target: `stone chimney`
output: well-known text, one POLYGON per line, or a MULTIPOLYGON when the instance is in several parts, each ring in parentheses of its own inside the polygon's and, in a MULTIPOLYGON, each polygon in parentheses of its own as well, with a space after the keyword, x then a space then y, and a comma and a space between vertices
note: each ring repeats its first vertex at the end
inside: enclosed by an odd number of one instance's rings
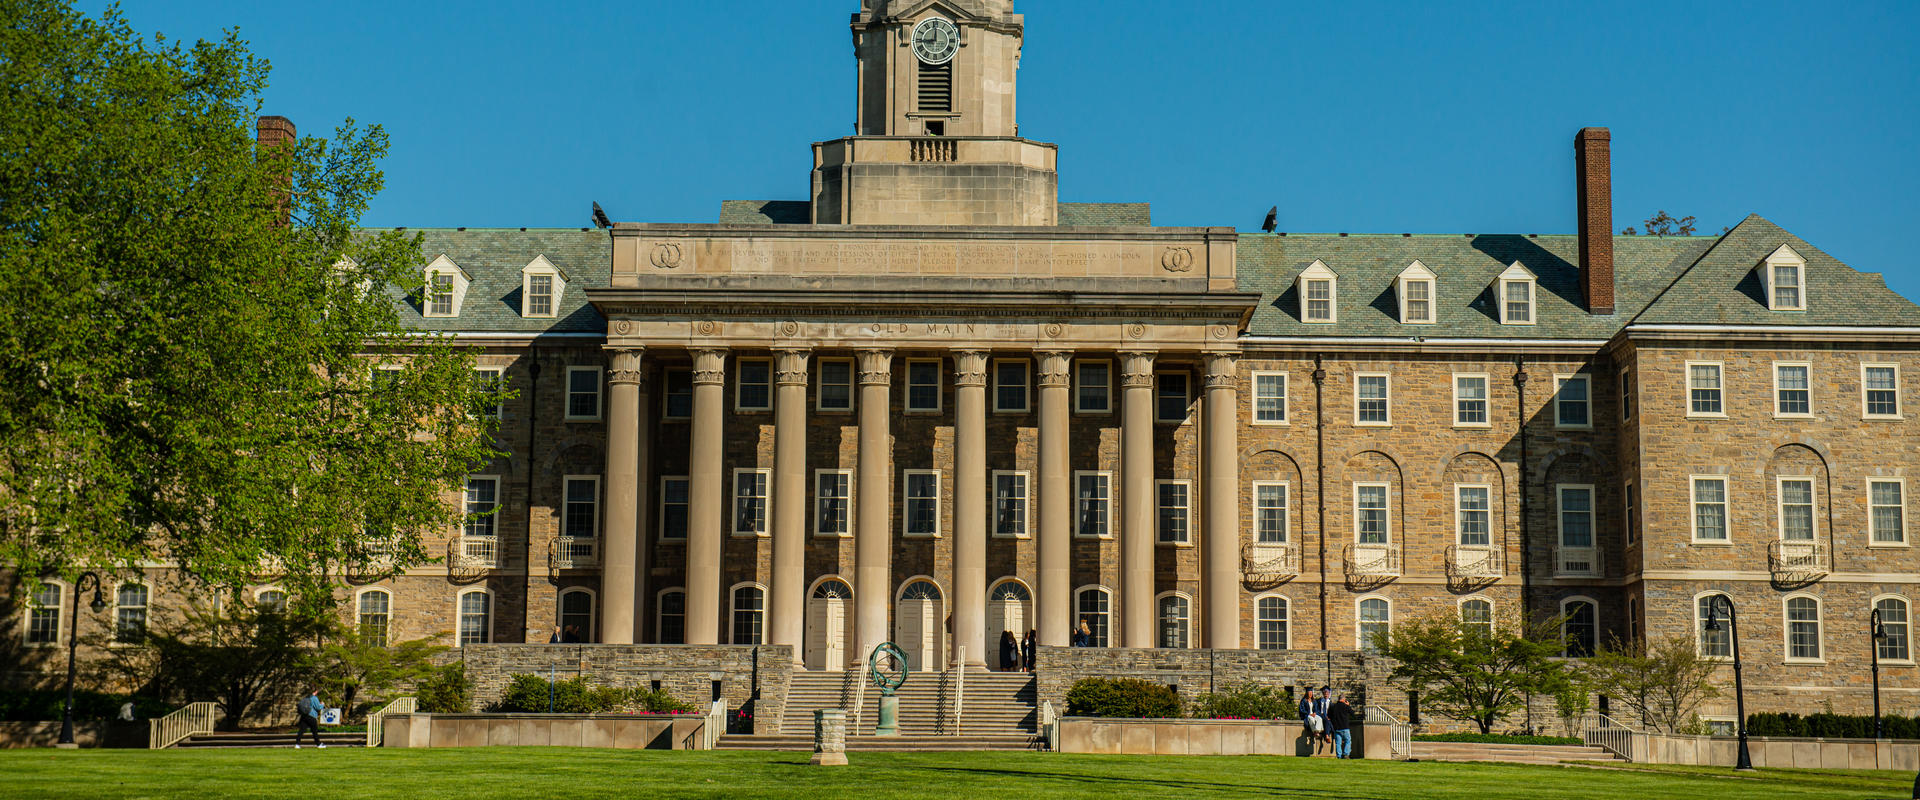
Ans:
POLYGON ((1593 315, 1610 315, 1615 313, 1615 288, 1611 201, 1610 156, 1610 133, 1607 128, 1590 127, 1579 130, 1575 141, 1577 172, 1579 252, 1579 266, 1587 309, 1593 315))
MULTIPOLYGON (((278 116, 262 116, 257 119, 257 148, 263 153, 269 148, 291 146, 296 137, 296 130, 293 122, 286 117, 278 116)), ((273 192, 271 200, 277 211, 277 215, 280 225, 288 224, 290 213, 290 176, 282 175, 277 182, 279 184, 273 192)))

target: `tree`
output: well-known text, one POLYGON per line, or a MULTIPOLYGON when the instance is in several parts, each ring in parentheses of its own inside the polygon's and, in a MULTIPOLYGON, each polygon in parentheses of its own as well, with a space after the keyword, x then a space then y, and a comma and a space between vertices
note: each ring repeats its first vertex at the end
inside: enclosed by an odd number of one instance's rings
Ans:
POLYGON ((1587 660, 1586 669, 1595 690, 1615 699, 1637 714, 1644 723, 1666 732, 1678 732, 1692 724, 1699 704, 1720 695, 1719 688, 1712 682, 1719 663, 1701 656, 1691 635, 1683 634, 1656 640, 1642 639, 1625 643, 1613 641, 1587 660))
POLYGON ((1565 648, 1558 619, 1527 626, 1515 619, 1504 618, 1489 629, 1485 624, 1467 623, 1454 614, 1438 613, 1393 626, 1389 632, 1377 636, 1376 648, 1395 662, 1389 680, 1403 683, 1407 690, 1420 692, 1423 707, 1449 718, 1474 723, 1484 735, 1509 715, 1526 707, 1529 694, 1560 694, 1571 679, 1566 664, 1554 658, 1565 648))
POLYGON ((107 669, 140 685, 139 693, 178 703, 214 700, 221 706, 220 728, 232 731, 262 701, 284 701, 289 707, 313 673, 316 641, 334 624, 329 618, 284 612, 231 600, 216 607, 189 606, 178 618, 166 617, 156 622, 143 647, 115 649, 107 669))
POLYGON ((141 40, 112 7, 96 20, 59 1, 0 0, 0 133, 0 348, 0 561, 27 575, 165 562, 206 583, 234 587, 273 573, 288 592, 316 609, 330 604, 339 574, 403 568, 426 559, 419 535, 458 523, 462 511, 448 500, 470 468, 494 456, 494 420, 468 411, 499 401, 500 393, 473 380, 472 359, 447 341, 410 332, 399 320, 396 302, 422 284, 419 240, 395 232, 365 233, 355 226, 384 179, 375 164, 388 148, 384 131, 347 121, 334 135, 257 148, 251 133, 269 70, 234 33, 188 44, 141 40), (374 358, 403 368, 377 383, 370 371, 374 358))
POLYGON ((363 693, 376 703, 388 700, 396 689, 413 686, 430 678, 436 670, 433 659, 451 648, 438 642, 445 634, 387 644, 378 637, 370 637, 353 628, 337 631, 321 649, 317 673, 320 683, 331 696, 340 698, 345 715, 358 716, 356 698, 363 693))
MULTIPOLYGON (((1691 235, 1696 229, 1694 215, 1676 219, 1663 210, 1659 210, 1654 216, 1644 221, 1645 235, 1656 236, 1682 236, 1691 235)), ((1621 232, 1626 235, 1639 235, 1634 227, 1629 227, 1621 232)))

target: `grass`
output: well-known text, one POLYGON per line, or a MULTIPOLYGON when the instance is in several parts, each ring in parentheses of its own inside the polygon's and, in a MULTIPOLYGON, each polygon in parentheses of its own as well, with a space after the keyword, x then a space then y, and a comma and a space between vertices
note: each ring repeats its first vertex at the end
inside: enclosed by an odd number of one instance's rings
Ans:
POLYGON ((812 767, 806 753, 632 751, 546 748, 330 750, 102 751, 0 750, 0 796, 110 800, 117 798, 379 798, 483 800, 487 798, 860 797, 942 798, 1119 796, 1128 800, 1206 796, 1384 800, 1631 797, 1640 800, 1659 798, 1906 798, 1913 774, 1871 771, 1773 770, 1738 776, 1724 768, 1630 766, 1610 769, 1487 764, 1369 762, 1269 757, 1171 757, 1067 755, 1029 752, 850 754, 850 767, 812 767))

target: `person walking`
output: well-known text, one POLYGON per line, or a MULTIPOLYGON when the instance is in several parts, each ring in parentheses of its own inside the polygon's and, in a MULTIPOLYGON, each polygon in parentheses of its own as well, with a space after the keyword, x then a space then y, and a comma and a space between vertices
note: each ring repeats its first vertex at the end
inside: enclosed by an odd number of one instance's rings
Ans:
POLYGON ((297 702, 296 710, 299 718, 294 747, 299 750, 302 735, 311 730, 314 744, 320 749, 325 749, 325 744, 320 740, 319 719, 324 710, 324 704, 319 697, 319 689, 313 688, 297 702))
POLYGON ((1353 714, 1353 710, 1346 700, 1346 696, 1342 693, 1329 708, 1327 716, 1328 726, 1331 733, 1334 757, 1338 759, 1351 758, 1351 736, 1350 731, 1353 714))
POLYGON ((1032 673, 1036 667, 1037 645, 1037 629, 1030 629, 1021 646, 1023 664, 1026 672, 1032 673))
POLYGON ((1018 670, 1019 662, 1019 649, 1018 642, 1013 631, 1005 630, 999 644, 1000 652, 1000 667, 1002 672, 1018 670))
POLYGON ((1304 734, 1315 746, 1315 750, 1317 754, 1320 735, 1324 722, 1318 713, 1318 703, 1315 698, 1315 691, 1309 686, 1299 704, 1298 711, 1303 726, 1304 734))

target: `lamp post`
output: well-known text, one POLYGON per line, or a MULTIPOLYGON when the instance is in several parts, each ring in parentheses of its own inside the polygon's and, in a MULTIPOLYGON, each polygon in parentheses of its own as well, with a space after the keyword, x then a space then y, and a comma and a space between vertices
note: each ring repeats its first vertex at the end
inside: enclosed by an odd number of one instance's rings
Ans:
POLYGON ((90 580, 95 594, 89 606, 97 614, 107 606, 103 595, 101 581, 98 575, 89 571, 81 574, 74 584, 73 601, 73 613, 68 632, 68 663, 62 724, 57 744, 58 747, 69 748, 77 747, 73 729, 74 686, 76 669, 77 627, 80 598, 90 580))
POLYGON ((1876 740, 1885 738, 1881 709, 1878 673, 1878 657, 1879 645, 1887 636, 1881 621, 1881 611, 1875 607, 1870 613, 1870 650, 1873 697, 1873 713, 1875 736, 1876 740))
POLYGON ((1750 757, 1747 727, 1745 723, 1744 695, 1737 630, 1737 616, 1730 600, 1723 595, 1715 595, 1715 599, 1711 606, 1705 628, 1709 631, 1720 631, 1719 610, 1724 606, 1726 614, 1736 688, 1736 702, 1738 747, 1736 771, 1753 771, 1750 757))

